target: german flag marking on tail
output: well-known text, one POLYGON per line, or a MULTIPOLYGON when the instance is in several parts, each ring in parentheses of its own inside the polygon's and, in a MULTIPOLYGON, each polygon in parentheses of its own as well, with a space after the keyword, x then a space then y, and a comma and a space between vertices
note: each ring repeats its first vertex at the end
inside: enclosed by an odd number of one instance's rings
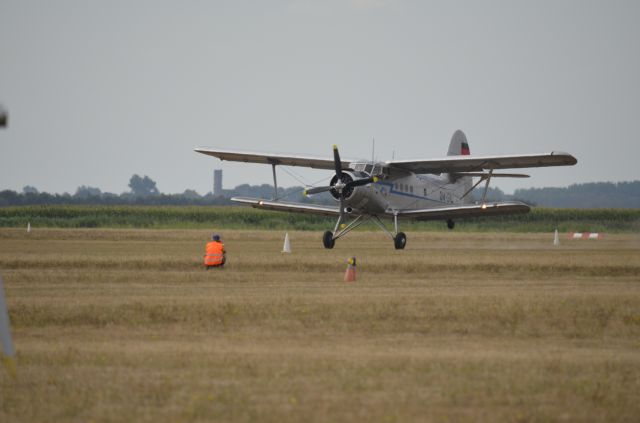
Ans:
POLYGON ((461 155, 470 155, 470 150, 468 144, 469 143, 463 142, 461 144, 461 155))

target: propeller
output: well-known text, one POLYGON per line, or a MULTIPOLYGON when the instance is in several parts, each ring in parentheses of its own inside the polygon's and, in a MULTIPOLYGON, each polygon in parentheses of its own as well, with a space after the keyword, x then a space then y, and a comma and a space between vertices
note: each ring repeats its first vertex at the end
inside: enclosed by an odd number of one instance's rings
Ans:
POLYGON ((304 191, 304 195, 312 195, 328 191, 333 188, 330 186, 326 186, 328 187, 323 186, 321 187, 317 187, 306 189, 304 191))
POLYGON ((342 170, 341 161, 337 145, 335 143, 333 146, 334 163, 336 175, 339 179, 340 178, 342 174, 342 170))
POLYGON ((348 174, 343 174, 340 156, 337 145, 333 145, 334 163, 335 171, 336 173, 329 186, 317 187, 309 188, 304 191, 304 195, 311 195, 328 191, 332 191, 336 193, 339 198, 341 205, 341 211, 343 208, 343 202, 345 198, 349 196, 353 188, 379 181, 377 176, 353 180, 348 174))

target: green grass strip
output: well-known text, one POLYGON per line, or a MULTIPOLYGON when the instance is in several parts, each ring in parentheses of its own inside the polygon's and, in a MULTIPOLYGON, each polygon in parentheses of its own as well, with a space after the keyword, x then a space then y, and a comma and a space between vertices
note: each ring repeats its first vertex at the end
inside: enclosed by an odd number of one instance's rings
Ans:
MULTIPOLYGON (((181 229, 215 228, 224 229, 279 229, 302 230, 326 230, 332 228, 335 222, 333 218, 299 214, 264 211, 245 207, 211 206, 57 206, 28 206, 0 208, 0 227, 26 227, 28 222, 34 227, 63 228, 148 228, 181 229)), ((566 209, 534 208, 529 214, 497 217, 462 219, 456 222, 456 230, 467 231, 546 232, 557 229, 562 232, 574 231, 608 232, 619 233, 640 232, 640 209, 566 209)), ((427 222, 401 221, 401 230, 406 231, 446 231, 446 225, 441 221, 427 222)), ((375 226, 362 225, 366 230, 375 226)))

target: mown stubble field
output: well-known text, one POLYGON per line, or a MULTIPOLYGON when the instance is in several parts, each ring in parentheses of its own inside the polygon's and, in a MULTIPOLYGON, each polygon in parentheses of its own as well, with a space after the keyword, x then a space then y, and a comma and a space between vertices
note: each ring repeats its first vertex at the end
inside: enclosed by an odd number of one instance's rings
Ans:
POLYGON ((334 250, 324 250, 317 232, 291 232, 293 255, 280 254, 284 234, 279 231, 223 231, 230 258, 226 269, 205 272, 200 261, 209 232, 198 230, 69 230, 36 228, 30 235, 18 229, 0 229, 0 270, 4 276, 18 359, 18 377, 14 381, 0 371, 0 421, 259 421, 272 422, 383 421, 637 421, 640 411, 640 240, 637 235, 612 235, 600 241, 562 241, 561 247, 552 247, 552 234, 409 233, 407 250, 397 252, 381 233, 357 232, 338 242, 334 250), (348 256, 358 258, 358 282, 350 284, 342 281, 348 256))

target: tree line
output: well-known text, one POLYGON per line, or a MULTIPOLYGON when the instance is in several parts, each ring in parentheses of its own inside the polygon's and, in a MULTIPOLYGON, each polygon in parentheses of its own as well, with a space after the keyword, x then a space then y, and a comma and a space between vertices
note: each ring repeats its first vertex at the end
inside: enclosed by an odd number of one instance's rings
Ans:
MULTIPOLYGON (((217 196, 210 192, 202 195, 191 189, 187 189, 183 193, 171 194, 161 193, 157 187, 156 182, 147 175, 143 176, 135 174, 130 178, 128 186, 130 191, 119 194, 104 192, 96 187, 82 185, 77 188, 75 194, 65 193, 64 194, 41 192, 35 187, 27 185, 19 192, 11 190, 0 191, 0 206, 53 205, 186 205, 232 205, 230 198, 236 196, 242 197, 273 198, 274 194, 273 186, 268 184, 256 185, 243 184, 228 190, 223 190, 222 194, 217 196)), ((322 204, 335 204, 329 193, 324 193, 308 197, 303 195, 304 187, 291 187, 287 188, 279 187, 277 198, 286 201, 322 204)))
POLYGON ((557 188, 553 187, 541 188, 516 189, 512 195, 505 194, 498 188, 489 189, 487 196, 495 201, 510 200, 520 200, 532 205, 556 208, 640 208, 640 181, 631 181, 627 182, 601 182, 574 184, 567 187, 557 188))
MULTIPOLYGON (((10 190, 0 191, 0 206, 43 205, 65 204, 74 205, 231 205, 230 197, 236 197, 274 198, 274 186, 267 184, 256 185, 242 184, 233 189, 223 190, 222 195, 216 196, 211 193, 201 195, 194 190, 188 189, 182 193, 174 194, 161 193, 157 187, 156 182, 147 176, 135 175, 130 177, 129 184, 130 191, 119 194, 104 192, 98 188, 84 185, 78 187, 75 193, 54 194, 43 192, 32 186, 25 186, 21 192, 10 190)), ((513 195, 506 194, 498 188, 489 188, 487 198, 491 201, 518 200, 536 206, 560 208, 640 208, 640 181, 614 183, 606 182, 575 184, 562 188, 542 188, 516 189, 513 195)), ((304 186, 285 188, 279 187, 277 199, 288 201, 321 204, 336 204, 328 192, 309 197, 303 196, 304 186)), ((482 188, 477 188, 473 194, 475 201, 481 200, 482 188)))

